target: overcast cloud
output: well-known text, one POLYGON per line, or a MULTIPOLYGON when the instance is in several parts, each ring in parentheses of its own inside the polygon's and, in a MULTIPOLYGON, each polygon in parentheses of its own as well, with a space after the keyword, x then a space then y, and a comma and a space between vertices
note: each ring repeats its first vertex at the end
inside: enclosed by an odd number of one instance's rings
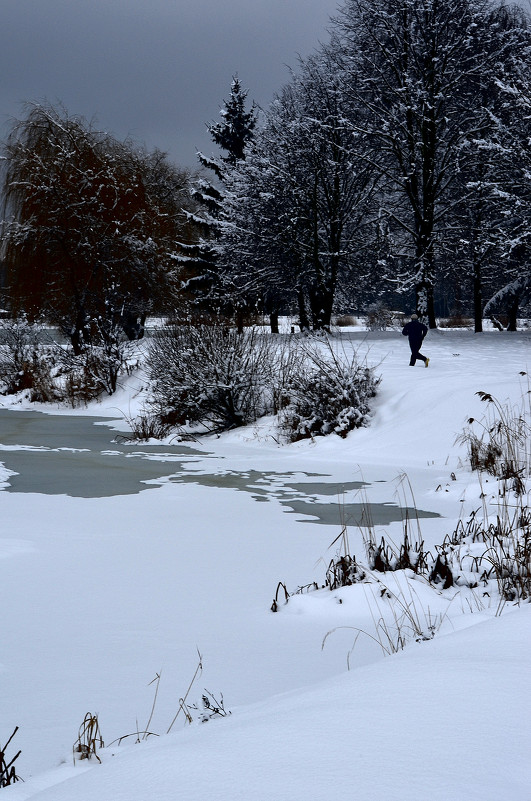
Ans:
POLYGON ((329 19, 337 10, 337 0, 138 0, 2 0, 0 39, 0 121, 3 135, 8 131, 8 119, 21 116, 23 101, 61 101, 70 112, 97 119, 98 126, 122 138, 129 135, 139 142, 166 150, 174 161, 185 166, 196 167, 196 148, 209 153, 216 152, 204 123, 219 119, 218 111, 229 94, 232 75, 237 72, 251 99, 265 107, 288 77, 287 65, 296 66, 297 54, 309 55, 320 41, 326 41, 329 19))

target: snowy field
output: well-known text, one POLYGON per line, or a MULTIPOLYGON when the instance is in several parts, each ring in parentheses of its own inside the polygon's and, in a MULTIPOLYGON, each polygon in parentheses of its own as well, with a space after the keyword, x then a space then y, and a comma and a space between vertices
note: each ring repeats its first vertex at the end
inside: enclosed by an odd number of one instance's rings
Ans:
MULTIPOLYGON (((290 801, 356 799, 363 801, 500 801, 531 798, 531 636, 531 607, 500 606, 494 591, 438 590, 411 576, 384 573, 380 580, 411 603, 422 622, 438 629, 433 640, 410 643, 403 651, 385 657, 375 635, 375 623, 386 603, 376 583, 295 595, 273 615, 271 605, 279 581, 291 592, 311 582, 323 583, 326 567, 340 546, 341 513, 355 497, 370 502, 409 505, 441 515, 418 522, 427 548, 433 548, 482 502, 495 515, 495 479, 481 485, 466 465, 464 446, 455 442, 469 416, 481 417, 486 410, 475 393, 482 390, 516 403, 528 389, 531 333, 439 331, 429 333, 423 348, 431 366, 410 368, 407 341, 396 332, 342 334, 347 349, 355 345, 382 377, 371 426, 341 439, 336 436, 280 446, 271 421, 192 444, 201 452, 186 469, 199 475, 265 474, 257 494, 207 482, 177 483, 162 477, 157 488, 115 497, 91 498, 8 492, 9 472, 1 467, 2 646, 0 656, 0 744, 19 726, 7 757, 22 749, 16 770, 25 781, 2 790, 5 801, 174 801, 290 801), (318 503, 337 503, 337 524, 322 525, 287 510, 274 487, 291 482, 299 484, 367 482, 362 492, 315 496, 318 503), (199 651, 203 667, 188 694, 187 704, 199 706, 206 688, 233 714, 201 723, 199 709, 188 726, 182 712, 167 733, 198 666, 199 651), (97 714, 105 746, 96 759, 73 762, 72 747, 87 712, 97 714), (145 729, 151 714, 158 673, 158 692, 149 730, 159 737, 117 739, 145 729)), ((143 400, 143 376, 135 375, 114 397, 76 412, 40 407, 45 412, 116 418, 111 427, 122 431, 143 400)), ((347 521, 350 553, 364 561, 363 530, 347 521)), ((376 531, 398 542, 404 529, 399 521, 376 531)), ((172 471, 164 461, 161 477, 172 471)))

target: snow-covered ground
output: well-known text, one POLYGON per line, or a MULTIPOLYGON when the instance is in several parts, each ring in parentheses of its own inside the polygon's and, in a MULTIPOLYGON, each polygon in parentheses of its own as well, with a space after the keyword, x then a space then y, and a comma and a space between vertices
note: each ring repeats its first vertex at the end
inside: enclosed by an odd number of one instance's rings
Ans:
MULTIPOLYGON (((98 498, 1 492, 2 644, 0 655, 0 744, 19 726, 7 757, 22 749, 15 766, 25 782, 2 790, 4 799, 51 801, 145 801, 181 798, 191 801, 342 799, 420 801, 426 799, 499 801, 530 797, 531 609, 506 604, 501 613, 494 592, 433 589, 423 580, 387 573, 380 579, 414 610, 424 628, 438 628, 434 640, 410 643, 402 652, 384 657, 375 637, 375 625, 387 601, 376 583, 294 596, 273 615, 271 605, 279 580, 291 591, 314 581, 322 585, 327 564, 339 548, 341 502, 336 525, 321 525, 289 512, 273 491, 258 497, 234 489, 162 480, 161 487, 133 495, 98 498), (186 699, 200 707, 205 688, 233 714, 201 724, 198 711, 188 726, 182 712, 166 735, 197 668, 199 650, 203 666, 186 699), (97 714, 106 747, 98 752, 101 759, 72 763, 72 747, 86 712, 97 714), (161 677, 150 731, 159 734, 135 745, 135 736, 112 742, 146 727, 151 711, 157 673, 161 677)), ((483 484, 484 500, 476 476, 467 469, 464 446, 455 443, 468 417, 481 417, 486 409, 475 393, 480 390, 517 402, 528 387, 530 333, 431 331, 423 347, 431 366, 410 368, 407 342, 396 331, 376 333, 343 333, 347 348, 353 343, 383 377, 371 426, 341 439, 336 436, 285 446, 271 438, 271 420, 193 445, 204 452, 188 468, 199 473, 272 473, 298 483, 366 481, 362 495, 368 502, 405 502, 441 516, 419 521, 426 548, 432 548, 485 501, 495 513, 495 480, 483 484)), ((142 402, 142 379, 137 374, 113 398, 74 413, 110 417, 131 416, 142 402)), ((348 527, 349 550, 363 562, 362 531, 348 527)), ((376 532, 399 542, 403 524, 395 523, 376 532)), ((325 494, 318 502, 338 501, 325 494)))

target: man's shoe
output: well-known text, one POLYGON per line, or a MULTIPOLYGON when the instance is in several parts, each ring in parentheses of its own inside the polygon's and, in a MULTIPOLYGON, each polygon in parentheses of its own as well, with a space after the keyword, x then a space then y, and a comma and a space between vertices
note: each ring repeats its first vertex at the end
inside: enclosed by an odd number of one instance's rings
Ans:
POLYGON ((428 367, 430 359, 428 358, 426 358, 425 365, 426 369, 428 367))

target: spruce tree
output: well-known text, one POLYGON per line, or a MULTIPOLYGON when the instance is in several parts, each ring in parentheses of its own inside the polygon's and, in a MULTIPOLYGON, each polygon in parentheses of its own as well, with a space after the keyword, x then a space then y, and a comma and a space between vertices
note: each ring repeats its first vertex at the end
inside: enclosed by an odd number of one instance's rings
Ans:
POLYGON ((222 118, 222 122, 212 123, 207 126, 214 143, 227 153, 222 158, 225 163, 233 166, 240 160, 244 159, 246 147, 252 138, 257 121, 256 111, 254 105, 246 112, 246 101, 248 92, 242 88, 240 80, 237 76, 233 76, 230 98, 225 103, 225 107, 219 111, 222 118))
POLYGON ((209 157, 200 152, 196 153, 202 167, 212 172, 216 178, 212 182, 202 175, 195 184, 194 197, 199 206, 198 212, 193 215, 193 222, 202 230, 199 240, 194 246, 183 247, 183 255, 179 258, 185 265, 191 276, 184 286, 192 296, 192 305, 203 310, 219 312, 222 305, 221 298, 226 296, 226 288, 221 289, 217 266, 219 229, 223 201, 225 196, 224 185, 228 172, 244 159, 247 146, 252 139, 257 122, 257 114, 254 103, 248 112, 246 108, 247 90, 243 90, 239 77, 233 76, 229 101, 224 101, 224 107, 219 111, 223 121, 206 124, 213 141, 226 153, 219 158, 209 157))

